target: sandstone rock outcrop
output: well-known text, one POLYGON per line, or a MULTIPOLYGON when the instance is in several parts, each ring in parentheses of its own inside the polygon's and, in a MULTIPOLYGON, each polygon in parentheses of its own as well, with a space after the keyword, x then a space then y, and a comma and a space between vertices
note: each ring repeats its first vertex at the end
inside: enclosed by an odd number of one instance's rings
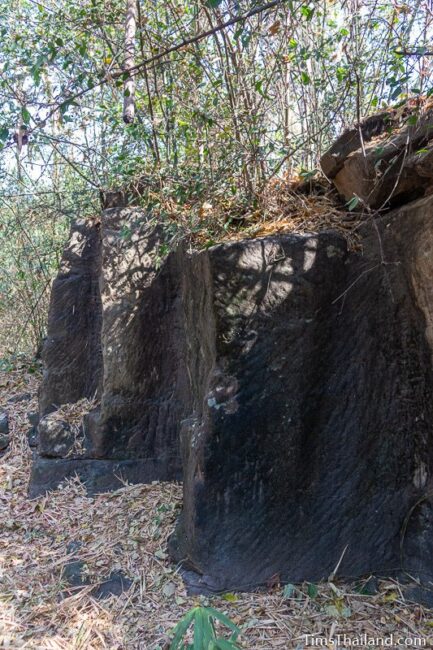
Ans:
POLYGON ((360 199, 361 205, 374 210, 379 210, 400 205, 432 193, 433 189, 433 109, 429 107, 412 112, 391 110, 368 118, 360 126, 350 129, 343 133, 321 159, 321 166, 326 176, 332 180, 340 194, 347 202, 356 196, 360 199))
POLYGON ((100 246, 99 226, 95 226, 83 221, 78 221, 73 226, 68 243, 63 255, 59 272, 53 284, 49 311, 48 336, 43 347, 44 378, 39 397, 41 414, 45 415, 64 403, 75 402, 84 397, 91 398, 98 392, 102 369, 101 346, 101 306, 99 286, 100 246))
POLYGON ((184 426, 182 437, 184 460, 184 504, 182 516, 171 543, 172 555, 185 566, 187 582, 197 591, 248 589, 275 579, 292 582, 326 579, 339 564, 338 575, 352 577, 375 572, 394 575, 401 569, 425 578, 433 575, 430 489, 433 466, 433 380, 429 340, 433 315, 433 295, 431 285, 433 199, 424 199, 379 220, 379 236, 371 224, 364 228, 364 254, 346 253, 343 242, 333 235, 321 234, 315 237, 289 237, 236 244, 208 251, 215 322, 213 356, 202 392, 202 410, 184 426))
POLYGON ((0 412, 0 452, 1 452, 7 449, 10 443, 9 426, 9 420, 8 413, 4 412, 0 412))
POLYGON ((189 401, 183 397, 186 369, 179 355, 183 345, 176 326, 178 294, 181 288, 181 274, 178 267, 179 255, 172 254, 160 268, 159 244, 161 232, 141 213, 131 210, 105 210, 103 224, 78 223, 74 225, 63 258, 59 275, 53 286, 47 336, 43 352, 45 370, 40 396, 39 442, 30 484, 30 494, 35 495, 55 486, 64 478, 78 474, 93 492, 120 486, 123 479, 133 482, 176 479, 182 475, 178 438, 179 423, 189 401), (82 404, 87 401, 88 406, 78 427, 56 416, 56 409, 65 404, 82 404))
POLYGON ((278 580, 293 582, 326 578, 338 567, 338 576, 349 578, 366 574, 399 575, 406 571, 424 581, 433 580, 433 370, 433 197, 426 196, 362 225, 362 251, 348 251, 343 237, 331 231, 308 235, 278 235, 223 244, 190 254, 181 246, 165 257, 164 231, 139 210, 110 208, 103 214, 102 227, 77 225, 81 241, 73 234, 52 299, 45 355, 46 373, 41 393, 41 419, 30 493, 36 494, 78 471, 91 492, 119 486, 119 476, 132 482, 180 478, 183 465, 184 509, 170 543, 171 555, 181 565, 190 588, 197 591, 248 589, 278 580), (61 404, 85 402, 90 406, 79 424, 62 416, 61 404))

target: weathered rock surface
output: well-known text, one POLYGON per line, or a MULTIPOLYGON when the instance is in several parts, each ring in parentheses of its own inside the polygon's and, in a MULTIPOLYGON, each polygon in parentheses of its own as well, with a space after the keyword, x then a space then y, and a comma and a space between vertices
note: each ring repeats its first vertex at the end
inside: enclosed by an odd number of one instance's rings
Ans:
POLYGON ((6 450, 10 443, 10 436, 6 434, 0 434, 0 451, 2 451, 6 450))
POLYGON ((360 126, 347 130, 322 157, 321 166, 326 176, 333 181, 338 191, 347 201, 357 196, 366 207, 378 210, 417 199, 433 191, 433 140, 432 136, 433 116, 433 109, 428 109, 421 113, 401 114, 393 110, 368 118, 360 126))
POLYGON ((425 581, 433 578, 433 506, 432 501, 433 433, 433 198, 426 197, 363 226, 363 253, 348 252, 343 237, 329 231, 313 235, 282 235, 225 244, 191 255, 181 248, 162 259, 164 233, 137 210, 106 210, 100 234, 94 226, 81 250, 87 251, 91 274, 77 256, 73 261, 85 290, 66 282, 79 324, 92 315, 85 297, 93 286, 95 312, 90 339, 82 329, 72 330, 68 295, 54 291, 45 357, 47 370, 41 395, 40 442, 29 491, 33 496, 78 472, 92 493, 120 486, 122 479, 137 482, 180 478, 182 454, 184 483, 184 510, 170 544, 173 558, 181 564, 192 591, 246 590, 277 579, 293 582, 326 578, 339 564, 338 575, 350 578, 373 573, 392 575, 405 570, 425 581), (79 454, 68 434, 68 421, 58 431, 52 422, 54 405, 95 395, 96 399, 80 424, 79 454), (87 381, 69 354, 79 349, 84 341, 97 357, 82 356, 87 381), (63 365, 73 385, 55 386, 63 365), (57 342, 58 357, 51 356, 52 338, 57 342))
POLYGON ((9 432, 9 420, 8 413, 6 412, 1 412, 0 415, 0 433, 3 434, 7 435, 9 432))
POLYGON ((90 491, 120 486, 120 480, 133 481, 171 480, 180 478, 179 423, 189 410, 187 370, 181 358, 184 351, 179 305, 181 300, 181 250, 162 261, 160 254, 163 238, 160 229, 148 221, 142 211, 105 210, 102 227, 82 222, 75 225, 63 257, 60 273, 53 286, 46 343, 43 352, 45 371, 40 397, 41 420, 38 428, 39 440, 29 491, 34 496, 57 485, 65 477, 78 473, 88 484, 90 491), (80 425, 71 427, 51 412, 65 403, 79 404, 86 397, 92 407, 84 414, 80 425))
POLYGON ((173 473, 164 460, 160 461, 156 458, 142 458, 127 460, 122 460, 82 458, 63 459, 59 458, 48 458, 37 455, 33 462, 29 493, 30 498, 35 497, 62 484, 64 480, 78 476, 85 485, 89 495, 110 491, 121 488, 127 483, 148 483, 154 481, 166 481, 173 480, 173 473))
POLYGON ((40 419, 39 412, 28 412, 27 417, 28 421, 31 426, 27 433, 27 439, 30 447, 33 448, 37 447, 38 441, 38 427, 40 419))
POLYGON ((182 252, 173 253, 164 260, 160 259, 160 251, 164 243, 163 233, 153 222, 147 223, 142 211, 106 210, 102 235, 101 294, 103 311, 102 330, 102 354, 104 371, 103 386, 100 407, 86 422, 95 456, 102 458, 153 458, 171 467, 173 478, 180 474, 179 435, 179 423, 189 411, 189 381, 183 359, 185 343, 180 306, 182 298, 182 252))
POLYGON ((348 578, 376 572, 389 575, 404 569, 425 580, 433 578, 433 512, 431 503, 433 399, 431 331, 433 300, 431 277, 433 270, 433 199, 423 199, 379 220, 380 239, 372 225, 364 227, 364 254, 345 253, 343 242, 329 235, 238 243, 208 251, 214 323, 201 313, 194 318, 197 340, 206 340, 211 358, 201 355, 202 379, 195 403, 202 406, 184 426, 182 440, 184 459, 184 505, 181 519, 171 542, 172 554, 184 567, 191 590, 206 591, 248 589, 276 578, 291 582, 327 578, 340 562, 338 574, 348 578))
POLYGON ((25 401, 30 401, 31 397, 30 393, 23 393, 12 397, 8 399, 8 403, 10 404, 17 403, 25 401))
POLYGON ((48 414, 41 419, 38 426, 38 431, 40 439, 38 445, 38 450, 41 455, 47 457, 57 457, 62 458, 67 457, 73 454, 75 438, 74 432, 70 425, 66 422, 51 416, 48 414))
POLYGON ((72 228, 68 244, 64 252, 59 273, 53 284, 48 321, 48 334, 43 350, 44 376, 39 398, 41 415, 45 415, 62 404, 78 401, 82 397, 92 398, 99 389, 102 370, 101 341, 101 306, 99 286, 100 251, 100 239, 99 226, 83 221, 78 221, 72 228))
POLYGON ((2 412, 0 415, 0 452, 4 452, 8 447, 10 443, 9 426, 9 417, 7 412, 2 412))
POLYGON ((85 562, 79 558, 79 552, 82 546, 79 542, 71 542, 67 549, 72 557, 64 566, 62 570, 62 579, 68 586, 61 597, 69 597, 78 591, 94 583, 94 587, 90 590, 90 595, 97 600, 104 600, 114 595, 118 596, 131 587, 132 581, 128 578, 120 571, 112 571, 109 576, 102 578, 94 575, 90 576, 85 573, 85 562))

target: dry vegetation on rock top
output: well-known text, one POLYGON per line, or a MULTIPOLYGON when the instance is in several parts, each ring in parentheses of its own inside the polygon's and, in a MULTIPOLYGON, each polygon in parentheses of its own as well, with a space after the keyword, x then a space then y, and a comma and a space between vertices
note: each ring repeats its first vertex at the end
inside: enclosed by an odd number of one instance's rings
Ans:
MULTIPOLYGON (((36 409, 36 393, 40 376, 22 369, 0 373, 0 410, 8 410, 10 417, 11 447, 0 459, 0 648, 51 650, 141 649, 155 650, 169 647, 169 632, 182 615, 200 599, 186 596, 181 578, 167 556, 166 542, 181 504, 181 486, 174 484, 127 486, 115 492, 89 498, 78 481, 69 482, 48 496, 29 501, 26 496, 31 458, 26 436, 28 428, 26 412, 36 409), (91 594, 95 584, 104 582, 112 572, 121 572, 133 581, 129 590, 120 595, 97 601, 91 594), (64 567, 73 560, 81 560, 84 577, 89 579, 89 584, 83 588, 68 587, 63 577, 64 567), (14 402, 7 400, 27 393, 32 394, 30 399, 14 402)), ((433 626, 433 611, 405 602, 397 583, 387 581, 379 583, 379 593, 373 596, 359 595, 352 586, 338 583, 296 588, 270 585, 267 593, 233 594, 212 598, 212 606, 227 613, 243 630, 242 647, 253 649, 303 648, 306 634, 330 636, 340 633, 381 637, 392 634, 411 638, 422 635, 428 636, 433 626)))
MULTIPOLYGON (((183 237, 194 250, 229 241, 254 238, 285 233, 314 233, 324 230, 334 230, 345 236, 351 248, 359 247, 360 238, 356 231, 363 220, 360 215, 349 212, 327 179, 315 172, 309 179, 293 174, 271 180, 254 202, 243 202, 236 198, 216 193, 204 201, 182 204, 174 202, 170 197, 163 201, 154 216, 165 224, 170 234, 173 226, 177 234, 172 238, 174 242, 183 237)), ((132 203, 142 200, 139 195, 131 199, 132 203)))

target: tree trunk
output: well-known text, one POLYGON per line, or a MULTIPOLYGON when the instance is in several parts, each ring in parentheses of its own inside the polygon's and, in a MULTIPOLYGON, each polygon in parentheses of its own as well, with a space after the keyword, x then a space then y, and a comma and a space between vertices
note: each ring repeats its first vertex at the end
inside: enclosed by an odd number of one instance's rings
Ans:
MULTIPOLYGON (((137 20, 137 7, 136 0, 127 0, 127 7, 125 25, 125 53, 124 66, 125 72, 129 71, 134 67, 135 59, 135 40, 137 20)), ((125 80, 124 89, 124 102, 123 119, 126 124, 130 124, 134 122, 135 114, 135 77, 132 75, 125 80)))

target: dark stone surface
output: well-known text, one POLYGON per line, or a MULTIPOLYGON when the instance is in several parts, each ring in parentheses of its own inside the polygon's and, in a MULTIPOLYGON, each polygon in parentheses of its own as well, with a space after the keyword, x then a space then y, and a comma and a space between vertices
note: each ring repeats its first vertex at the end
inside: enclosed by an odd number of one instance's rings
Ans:
POLYGON ((428 608, 433 608, 433 589, 425 587, 421 585, 414 585, 403 589, 403 594, 406 601, 417 603, 422 605, 428 608))
POLYGON ((433 385, 430 348, 433 296, 429 287, 433 269, 432 199, 425 199, 378 221, 380 237, 372 226, 364 228, 364 254, 345 254, 343 242, 335 235, 320 234, 316 237, 282 237, 218 246, 202 255, 208 259, 214 320, 210 319, 208 305, 192 296, 196 311, 189 324, 206 349, 196 348, 188 363, 201 378, 195 393, 196 413, 183 425, 182 446, 184 461, 184 504, 182 516, 171 542, 172 556, 188 570, 187 580, 194 591, 250 589, 277 575, 283 582, 316 581, 327 578, 342 558, 337 575, 348 578, 379 572, 391 575, 401 567, 427 579, 433 572, 433 516, 414 511, 403 539, 402 530, 413 505, 426 493, 432 472, 433 385))
POLYGON ((100 582, 92 589, 91 594, 96 600, 104 600, 112 596, 118 596, 129 589, 133 582, 121 572, 112 572, 108 578, 100 582))
POLYGON ((185 363, 185 334, 182 321, 182 269, 183 255, 181 250, 162 259, 160 252, 164 240, 162 231, 142 211, 111 209, 105 211, 101 226, 80 222, 73 227, 63 258, 61 271, 54 284, 51 301, 47 340, 43 353, 45 369, 40 398, 41 421, 38 427, 39 442, 30 484, 30 494, 36 495, 56 486, 63 476, 69 476, 77 469, 91 491, 120 487, 111 468, 124 466, 129 481, 177 480, 181 475, 179 440, 180 421, 191 411, 189 380, 185 363), (84 413, 77 432, 80 439, 79 454, 75 451, 77 430, 50 412, 62 404, 96 396, 97 404, 84 413), (67 459, 65 463, 45 462, 49 458, 67 459), (79 457, 83 460, 71 466, 70 461, 79 457), (106 465, 91 461, 108 460, 106 465))
POLYGON ((35 428, 39 425, 40 417, 39 412, 35 411, 33 412, 28 412, 27 414, 27 418, 30 425, 35 428))
POLYGON ((68 544, 67 551, 75 558, 65 564, 62 571, 62 579, 73 589, 67 589, 62 595, 62 597, 68 597, 72 595, 77 591, 94 583, 96 583, 90 593, 92 597, 98 600, 105 600, 113 595, 118 596, 129 589, 133 582, 120 571, 113 571, 107 578, 97 581, 93 575, 91 579, 89 575, 84 575, 85 562, 79 558, 79 553, 82 548, 82 543, 74 541, 68 544))
POLYGON ((181 467, 179 447, 179 423, 190 411, 189 380, 184 362, 185 336, 182 319, 181 303, 183 254, 180 250, 161 260, 160 250, 164 242, 162 230, 152 222, 147 222, 142 211, 107 210, 104 214, 102 237, 101 293, 103 309, 102 342, 104 377, 100 408, 85 423, 95 458, 151 458, 165 463, 173 478, 179 475, 181 467))
POLYGON ((26 414, 31 428, 27 432, 27 439, 30 447, 32 448, 37 447, 39 438, 38 433, 38 426, 40 419, 39 412, 30 412, 26 414))
POLYGON ((10 443, 10 436, 7 434, 1 434, 0 432, 0 451, 2 451, 6 450, 10 443))
MULTIPOLYGON (((433 291, 433 198, 426 198, 387 215, 363 228, 363 253, 347 252, 344 238, 333 232, 305 236, 283 235, 224 244, 190 256, 181 248, 162 259, 163 233, 139 211, 109 210, 104 214, 99 257, 89 254, 89 260, 98 260, 100 286, 95 319, 100 325, 97 371, 99 404, 82 419, 83 457, 70 458, 71 445, 56 451, 56 435, 43 435, 31 474, 30 495, 36 496, 78 473, 92 494, 122 486, 122 478, 129 482, 179 479, 183 454, 184 508, 170 545, 173 558, 182 565, 191 591, 251 589, 278 578, 282 583, 326 579, 339 563, 338 577, 353 578, 373 574, 398 575, 405 570, 426 583, 433 578, 433 507, 431 502, 433 458, 433 291)), ((56 404, 50 387, 79 344, 64 336, 57 368, 53 357, 44 383, 43 404, 56 404)), ((90 396, 73 361, 78 385, 69 389, 75 400, 90 396)), ((52 306, 51 322, 58 323, 61 317, 52 306)), ((68 314, 69 304, 64 294, 62 306, 68 314)), ((74 303, 87 314, 87 303, 74 303)), ((80 295, 74 284, 70 296, 80 295)), ((84 288, 90 282, 83 270, 84 288)))
POLYGON ((91 583, 90 582, 89 579, 82 575, 86 564, 81 560, 75 560, 65 564, 63 568, 62 575, 62 579, 71 587, 75 588, 79 587, 83 587, 91 583))
POLYGON ((47 415, 41 419, 38 428, 39 439, 38 442, 38 451, 41 456, 59 458, 64 458, 71 455, 74 446, 75 438, 74 432, 68 423, 59 419, 56 419, 47 415))
POLYGON ((6 412, 0 412, 0 434, 5 434, 6 436, 9 432, 9 420, 8 413, 6 412))
POLYGON ((18 403, 23 401, 27 401, 31 399, 31 397, 30 393, 24 393, 12 397, 8 399, 8 403, 18 403))
POLYGON ((34 498, 44 494, 48 491, 57 488, 65 479, 72 478, 78 475, 85 484, 89 495, 105 492, 123 487, 125 482, 132 484, 156 481, 180 480, 181 476, 180 469, 178 475, 173 478, 173 473, 164 460, 152 459, 122 460, 70 459, 44 458, 36 455, 33 461, 29 489, 29 497, 34 498))
POLYGON ((369 578, 362 580, 356 581, 354 587, 356 592, 360 593, 361 595, 372 596, 379 593, 379 579, 375 576, 370 576, 369 578))
POLYGON ((86 221, 77 221, 72 225, 69 241, 64 251, 59 274, 53 283, 48 320, 48 333, 42 352, 44 372, 39 398, 41 416, 45 415, 64 403, 75 402, 84 397, 92 398, 98 390, 102 369, 102 360, 100 336, 101 332, 101 304, 99 286, 100 254, 100 237, 99 226, 86 221))

